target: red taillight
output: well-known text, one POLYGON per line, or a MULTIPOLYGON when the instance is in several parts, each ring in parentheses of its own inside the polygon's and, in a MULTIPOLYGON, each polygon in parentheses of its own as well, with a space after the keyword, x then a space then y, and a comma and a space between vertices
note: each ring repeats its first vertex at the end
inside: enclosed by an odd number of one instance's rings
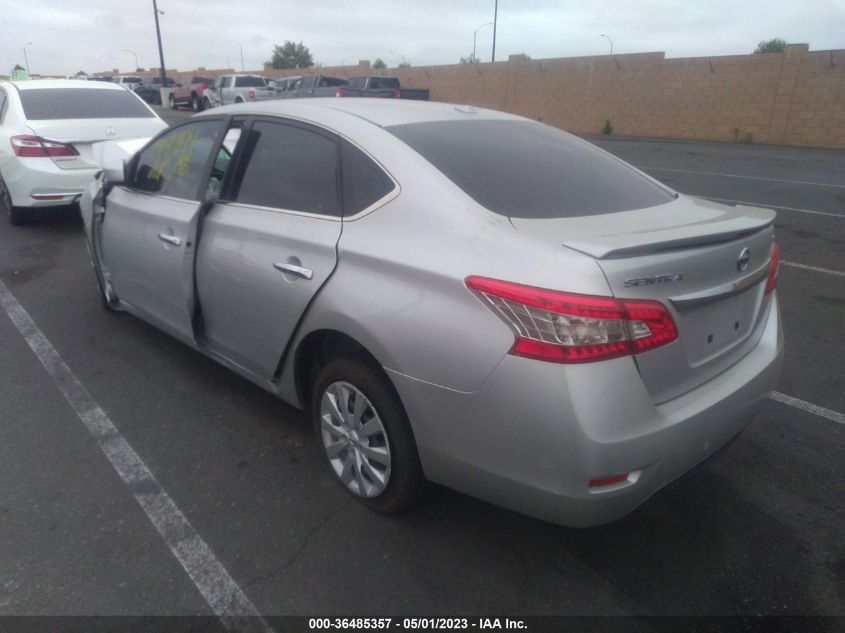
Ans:
POLYGON ((79 156, 78 151, 72 145, 62 143, 55 141, 50 141, 34 135, 19 135, 11 137, 10 141, 15 155, 21 157, 46 157, 79 156))
POLYGON ((765 296, 775 290, 777 283, 779 260, 779 247, 776 241, 772 241, 770 249, 770 261, 768 275, 765 290, 765 296))
POLYGON ((248 92, 248 98, 251 99, 255 99, 255 92, 253 89, 249 89, 248 92))
POLYGON ((394 92, 393 96, 398 99, 401 98, 401 94, 400 90, 396 89, 398 90, 394 90, 394 92))
POLYGON ((343 97, 344 95, 344 89, 341 87, 340 87, 336 89, 336 93, 335 96, 338 97, 343 97))
POLYGON ((512 328, 516 338, 510 354, 542 360, 564 363, 590 362, 641 353, 677 340, 677 330, 669 311, 658 302, 566 293, 480 277, 470 276, 465 281, 466 285, 478 295, 486 305, 512 328))

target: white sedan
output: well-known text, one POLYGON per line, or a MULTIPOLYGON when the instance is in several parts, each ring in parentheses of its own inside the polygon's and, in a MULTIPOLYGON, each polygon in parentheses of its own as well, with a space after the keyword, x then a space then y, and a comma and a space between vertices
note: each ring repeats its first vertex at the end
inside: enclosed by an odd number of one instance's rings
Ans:
POLYGON ((168 126, 141 99, 123 87, 104 82, 82 82, 71 80, 0 81, 0 195, 13 224, 22 224, 34 218, 34 208, 67 205, 76 201, 99 168, 95 165, 93 145, 99 141, 151 137, 168 126))

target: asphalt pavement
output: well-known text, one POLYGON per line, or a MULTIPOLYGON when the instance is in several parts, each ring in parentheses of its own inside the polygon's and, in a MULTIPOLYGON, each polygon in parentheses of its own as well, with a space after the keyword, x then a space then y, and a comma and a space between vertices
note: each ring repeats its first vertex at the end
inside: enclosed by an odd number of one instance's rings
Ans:
MULTIPOLYGON (((573 530, 542 523, 438 487, 421 507, 393 519, 374 515, 352 501, 326 476, 306 417, 212 361, 131 316, 109 314, 101 308, 77 214, 62 210, 32 226, 16 227, 0 221, 0 280, 141 459, 240 589, 262 615, 299 614, 837 615, 845 617, 845 424, 837 419, 845 409, 845 151, 595 137, 589 139, 680 191, 713 198, 778 207, 776 230, 783 261, 778 289, 786 334, 786 362, 778 392, 798 400, 798 405, 771 401, 733 446, 667 488, 627 518, 599 529, 573 530)), ((0 614, 87 614, 114 615, 213 614, 206 598, 161 534, 6 314, 0 311, 0 588, 0 614)))

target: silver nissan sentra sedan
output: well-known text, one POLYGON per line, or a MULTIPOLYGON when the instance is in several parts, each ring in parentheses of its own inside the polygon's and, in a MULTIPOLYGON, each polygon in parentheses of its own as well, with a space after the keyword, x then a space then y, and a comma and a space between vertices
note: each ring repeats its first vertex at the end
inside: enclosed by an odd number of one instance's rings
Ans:
POLYGON ((749 207, 730 207, 681 195, 605 152, 558 129, 509 114, 456 105, 371 99, 314 99, 237 105, 215 109, 162 132, 123 165, 107 165, 81 201, 88 244, 105 307, 132 313, 218 361, 284 400, 310 412, 330 473, 353 497, 378 512, 395 513, 420 498, 429 480, 529 515, 569 526, 592 526, 618 519, 735 438, 757 413, 778 379, 784 345, 776 293, 779 248, 773 240, 774 211, 749 207))

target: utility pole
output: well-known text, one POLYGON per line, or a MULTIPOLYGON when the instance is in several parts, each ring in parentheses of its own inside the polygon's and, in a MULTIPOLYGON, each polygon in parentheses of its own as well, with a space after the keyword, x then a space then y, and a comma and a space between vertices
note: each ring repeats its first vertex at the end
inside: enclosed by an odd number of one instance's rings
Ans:
POLYGON ((122 49, 123 51, 134 55, 135 61, 135 67, 134 71, 137 72, 140 67, 137 54, 136 52, 128 49, 122 49))
POLYGON ((495 62, 495 49, 496 45, 497 23, 498 0, 495 0, 494 11, 493 32, 492 53, 491 58, 491 62, 495 62))
POLYGON ((159 9, 158 11, 156 0, 153 0, 154 14, 158 47, 160 59, 160 67, 161 87, 163 88, 167 87, 166 80, 165 61, 164 61, 162 44, 160 32, 159 17, 159 9))
POLYGON ((244 70, 244 62, 242 45, 240 44, 239 43, 240 54, 241 60, 242 72, 246 72, 244 70))
MULTIPOLYGON (((23 46, 23 51, 25 59, 25 63, 26 67, 27 77, 29 77, 30 73, 27 54, 26 50, 26 46, 27 45, 23 46)), ((32 45, 32 42, 28 42, 27 46, 28 45, 32 45)))

